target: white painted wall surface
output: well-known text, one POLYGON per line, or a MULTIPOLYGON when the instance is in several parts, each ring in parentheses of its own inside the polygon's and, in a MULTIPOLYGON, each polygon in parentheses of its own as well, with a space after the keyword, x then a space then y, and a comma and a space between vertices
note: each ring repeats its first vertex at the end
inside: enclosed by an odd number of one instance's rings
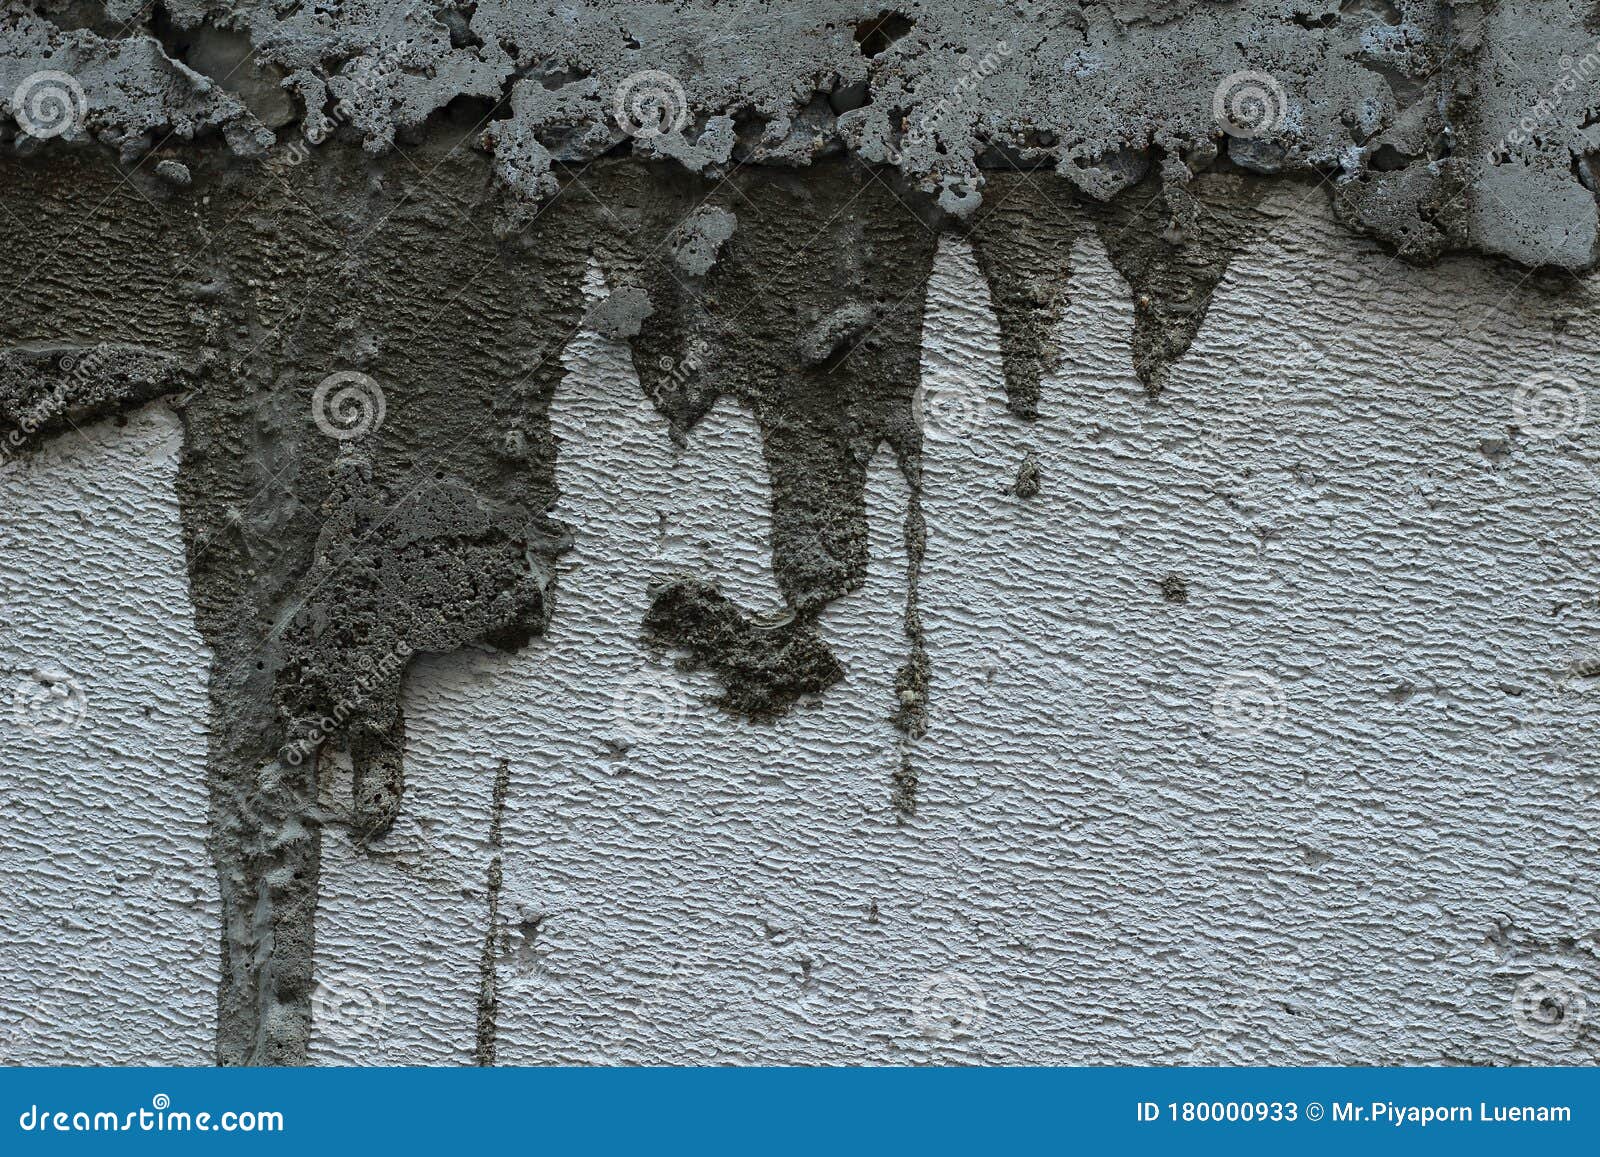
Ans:
POLYGON ((35 456, 0 468, 0 979, 0 1064, 202 1064, 213 1056, 220 917, 215 876, 206 846, 205 724, 208 656, 190 608, 174 484, 181 433, 176 418, 159 403, 131 415, 124 427, 107 421, 55 440, 35 456))
MULTIPOLYGON (((1575 672, 1600 652, 1596 502, 1600 399, 1586 394, 1591 419, 1548 438, 1514 433, 1513 390, 1546 374, 1587 383, 1600 355, 1600 309, 1540 294, 1517 273, 1466 261, 1413 271, 1336 229, 1319 196, 1281 189, 1279 226, 1234 265, 1194 346, 1153 406, 1130 371, 1130 296, 1092 236, 1079 243, 1060 366, 1032 426, 1006 416, 988 300, 962 244, 946 243, 930 293, 924 380, 960 421, 927 432, 923 614, 933 671, 929 732, 909 752, 920 777, 918 814, 902 824, 888 802, 901 739, 888 722, 904 640, 906 485, 884 450, 870 472, 872 563, 867 587, 831 606, 822 625, 848 680, 776 724, 751 725, 704 705, 717 688, 636 642, 650 578, 685 569, 713 579, 750 611, 773 609, 766 486, 754 422, 726 400, 677 451, 616 346, 581 336, 551 417, 563 442, 561 515, 577 527, 551 635, 515 657, 475 651, 421 661, 408 679, 408 814, 370 853, 333 830, 326 839, 317 949, 324 984, 312 1053, 321 1062, 464 1063, 474 1054, 495 770, 507 762, 498 1048, 501 1063, 1593 1062, 1600 1053, 1600 842, 1594 769, 1600 684, 1575 672), (1531 975, 1588 1005, 1581 1032, 1546 1033, 1512 1006, 1531 975), (1040 465, 1042 493, 1024 500, 1007 492, 1028 451, 1040 465), (1167 574, 1185 578, 1188 602, 1162 599, 1167 574)), ((169 466, 149 466, 151 411, 69 468, 64 447, 6 486, 6 600, 44 602, 6 654, 77 655, 110 719, 166 696, 134 735, 87 726, 54 748, 3 735, 1 773, 68 800, 122 793, 113 835, 205 897, 202 650, 187 619, 169 466), (78 517, 103 476, 108 514, 87 535, 78 517)), ((39 1037, 26 1059, 196 1059, 208 1049, 214 911, 200 907, 147 942, 108 949, 188 969, 135 985, 91 954, 60 1032, 39 1037)), ((6 1012, 62 966, 46 930, 106 862, 106 831, 81 804, 6 815, 4 918, 39 930, 0 960, 6 1012)))

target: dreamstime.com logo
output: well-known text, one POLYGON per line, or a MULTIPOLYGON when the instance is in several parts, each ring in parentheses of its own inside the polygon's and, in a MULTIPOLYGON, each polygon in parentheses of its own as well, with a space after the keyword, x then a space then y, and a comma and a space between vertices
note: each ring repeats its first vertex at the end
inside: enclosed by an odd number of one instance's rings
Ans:
POLYGON ((46 70, 32 73, 21 81, 12 94, 10 103, 13 115, 22 131, 35 139, 46 140, 72 132, 83 124, 87 114, 88 104, 84 89, 74 76, 60 71, 46 70))
POLYGON ((87 715, 87 697, 78 682, 63 672, 36 670, 30 675, 19 677, 13 687, 11 701, 12 722, 22 731, 44 738, 57 737, 71 733, 81 726, 87 715))
POLYGON ((630 74, 618 86, 613 97, 613 112, 618 127, 629 136, 646 139, 680 133, 687 124, 689 115, 688 98, 682 85, 670 74, 657 70, 648 70, 630 74))
POLYGON ((682 686, 668 675, 653 671, 643 671, 619 683, 613 690, 611 704, 613 721, 621 733, 633 743, 681 730, 687 720, 689 708, 688 696, 682 686))
POLYGON ((1287 97, 1281 84, 1271 75, 1257 71, 1240 71, 1225 77, 1214 91, 1212 105, 1214 121, 1227 135, 1241 139, 1251 139, 1271 133, 1283 123, 1287 110, 1287 97))
POLYGON ((1230 674, 1215 688, 1211 701, 1211 711, 1218 730, 1222 734, 1240 737, 1253 737, 1261 734, 1281 723, 1286 714, 1286 700, 1280 681, 1264 671, 1248 670, 1230 674))
POLYGON ((987 1018, 987 1003, 981 985, 970 976, 952 971, 944 971, 925 978, 915 989, 911 1004, 912 1021, 923 1036, 943 1040, 974 1036, 987 1018))
POLYGON ((1511 403, 1514 420, 1522 431, 1536 439, 1555 439, 1580 430, 1586 418, 1587 402, 1583 387, 1574 379, 1550 373, 1541 373, 1516 386, 1512 393, 1511 403))
POLYGON ((311 998, 313 1021, 317 1032, 336 1044, 346 1047, 375 1045, 379 1041, 388 1006, 380 987, 368 976, 352 972, 341 972, 319 977, 311 998))
POLYGON ((1575 1038, 1582 1027, 1587 1009, 1586 996, 1574 977, 1559 972, 1541 971, 1524 978, 1516 987, 1511 1002, 1511 1017, 1518 1031, 1526 1036, 1543 1041, 1556 1041, 1575 1038))
POLYGON ((323 434, 341 441, 356 439, 376 431, 382 424, 386 415, 386 399, 383 391, 376 381, 368 375, 354 371, 340 371, 327 376, 316 387, 312 401, 312 416, 317 427, 323 434))
POLYGON ((266 1132, 281 1133, 285 1130, 284 1115, 281 1111, 225 1110, 220 1112, 173 1110, 170 1095, 158 1093, 151 1098, 150 1106, 123 1112, 103 1110, 61 1110, 33 1105, 19 1115, 18 1126, 25 1132, 229 1132, 266 1132))

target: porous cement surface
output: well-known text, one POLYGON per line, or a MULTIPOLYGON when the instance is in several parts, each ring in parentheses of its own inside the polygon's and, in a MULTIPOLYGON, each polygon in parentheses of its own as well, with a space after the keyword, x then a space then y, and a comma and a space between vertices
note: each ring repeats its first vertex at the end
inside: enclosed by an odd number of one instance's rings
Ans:
POLYGON ((1588 267, 1596 258, 1597 52, 1600 19, 1592 0, 1299 0, 1089 0, 1060 4, 917 0, 874 10, 842 0, 813 0, 801 5, 595 1, 545 8, 497 0, 345 0, 315 5, 177 0, 151 14, 130 1, 51 0, 29 7, 12 1, 0 26, 0 90, 8 94, 38 70, 68 70, 80 81, 88 114, 64 136, 111 143, 128 162, 169 143, 218 133, 243 157, 343 135, 383 152, 453 105, 478 120, 472 145, 488 152, 511 200, 505 220, 522 223, 568 172, 620 147, 715 177, 747 163, 805 166, 844 150, 865 161, 892 165, 956 214, 976 211, 986 167, 1052 168, 1094 198, 1110 198, 1152 171, 1177 191, 1220 153, 1256 173, 1316 173, 1330 178, 1350 221, 1421 257, 1464 246, 1534 264, 1588 267), (1222 137, 1216 111, 1242 90, 1270 105, 1270 129, 1222 137), (629 124, 652 128, 630 141, 629 124))

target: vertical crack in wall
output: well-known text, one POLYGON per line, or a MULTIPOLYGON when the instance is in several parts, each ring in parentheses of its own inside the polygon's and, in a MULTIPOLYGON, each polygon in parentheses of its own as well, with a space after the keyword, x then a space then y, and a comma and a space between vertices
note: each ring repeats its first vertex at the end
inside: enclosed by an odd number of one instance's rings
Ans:
POLYGON ((907 558, 907 591, 902 623, 908 649, 906 661, 896 673, 894 710, 891 718, 900 735, 897 745, 898 765, 891 774, 890 803, 900 822, 904 823, 915 817, 920 779, 913 758, 914 745, 926 732, 929 706, 928 697, 931 680, 931 664, 926 648, 919 601, 919 585, 926 555, 926 532, 921 502, 922 486, 920 454, 907 472, 910 493, 903 532, 907 558))
POLYGON ((502 922, 500 906, 503 883, 503 819, 509 787, 509 761, 503 758, 498 761, 492 797, 489 842, 492 856, 486 879, 487 915, 484 939, 481 951, 476 1031, 475 1063, 480 1066, 493 1066, 496 1061, 498 1009, 497 963, 502 953, 502 946, 506 937, 502 922))

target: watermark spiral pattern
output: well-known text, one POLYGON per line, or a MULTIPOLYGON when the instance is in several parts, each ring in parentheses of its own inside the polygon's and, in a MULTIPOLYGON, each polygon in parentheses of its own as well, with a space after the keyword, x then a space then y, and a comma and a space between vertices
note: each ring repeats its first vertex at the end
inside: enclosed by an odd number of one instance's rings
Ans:
POLYGON ((689 112, 687 95, 682 85, 670 74, 657 70, 647 70, 631 74, 620 83, 614 94, 613 111, 617 125, 628 136, 647 139, 681 132, 687 123, 689 112))
POLYGON ((10 103, 19 127, 30 137, 45 140, 66 134, 81 126, 86 118, 88 102, 84 89, 72 75, 58 70, 46 70, 33 73, 23 79, 13 92, 10 103))
POLYGON ((689 705, 686 693, 678 683, 666 675, 652 672, 642 672, 619 683, 613 691, 611 705, 613 721, 621 734, 634 743, 680 730, 687 720, 689 705))
POLYGON ((1270 730, 1284 719, 1286 712, 1286 700, 1280 681, 1266 672, 1252 670, 1230 673, 1214 690, 1211 701, 1211 711, 1219 733, 1239 737, 1253 737, 1270 730))
POLYGON ((63 674, 34 672, 32 676, 19 679, 13 689, 11 711, 13 721, 22 731, 44 738, 63 736, 77 729, 87 716, 87 698, 79 684, 72 678, 63 674))
POLYGON ((975 1035, 987 1017, 988 1007, 982 988, 974 978, 958 972, 942 971, 926 978, 916 987, 911 1004, 912 1021, 924 1037, 946 1040, 975 1035))
POLYGON ((964 385, 948 386, 924 383, 915 396, 912 418, 922 431, 925 439, 933 441, 962 439, 973 433, 984 420, 985 399, 977 389, 964 385))
POLYGON ((311 996, 314 1021, 319 1031, 329 1040, 346 1047, 375 1041, 381 1032, 388 1005, 379 988, 370 977, 349 972, 342 972, 319 978, 311 996))
POLYGON ((327 376, 317 386, 312 399, 312 415, 317 427, 323 434, 341 441, 351 440, 372 433, 381 426, 386 415, 386 399, 383 391, 376 381, 369 376, 355 371, 341 371, 327 376))
POLYGON ((1287 96, 1281 84, 1268 73, 1247 70, 1233 73, 1223 79, 1213 93, 1212 110, 1215 122, 1230 136, 1241 139, 1251 139, 1271 133, 1283 123, 1287 109, 1287 96))
POLYGON ((1576 1037, 1582 1026, 1587 1009, 1587 1001, 1583 991, 1574 978, 1559 972, 1541 971, 1532 974, 1517 984, 1511 1003, 1512 1020, 1521 1034, 1538 1040, 1557 1041, 1576 1037))
POLYGON ((1554 374, 1545 373, 1536 375, 1516 387, 1512 394, 1512 409, 1515 422, 1521 430, 1536 439, 1555 439, 1577 431, 1586 420, 1587 402, 1582 386, 1574 379, 1554 374))

